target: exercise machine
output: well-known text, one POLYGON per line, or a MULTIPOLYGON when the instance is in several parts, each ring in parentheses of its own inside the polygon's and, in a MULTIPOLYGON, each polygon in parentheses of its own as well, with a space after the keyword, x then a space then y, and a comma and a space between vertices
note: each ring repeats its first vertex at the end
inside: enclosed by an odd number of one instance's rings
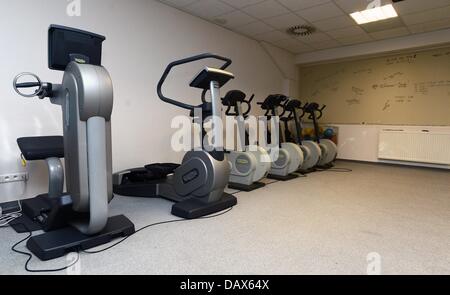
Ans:
POLYGON ((291 142, 295 142, 299 145, 302 150, 304 157, 304 161, 300 167, 299 172, 304 173, 313 172, 315 167, 319 162, 321 158, 321 151, 320 147, 316 142, 309 140, 304 140, 302 133, 302 126, 301 117, 304 116, 304 107, 300 101, 295 99, 290 99, 285 102, 284 107, 285 112, 289 112, 287 116, 281 118, 285 126, 285 137, 286 141, 291 142), (295 140, 293 137, 289 129, 289 122, 294 121, 295 125, 295 140), (302 116, 297 113, 300 111, 302 111, 302 116))
MULTIPOLYGON (((223 146, 215 146, 210 151, 206 149, 202 139, 202 148, 198 150, 193 150, 186 153, 180 165, 174 164, 158 164, 148 165, 142 168, 129 169, 114 174, 114 193, 125 196, 144 197, 161 197, 175 202, 171 211, 173 215, 187 219, 193 219, 218 212, 237 205, 237 200, 234 196, 223 192, 229 181, 230 166, 225 157, 223 146)), ((165 102, 190 111, 192 118, 196 114, 195 109, 201 110, 202 118, 201 122, 203 138, 205 136, 204 123, 207 118, 211 117, 213 122, 212 133, 215 138, 223 137, 220 123, 214 120, 220 120, 222 113, 222 107, 220 93, 220 88, 234 78, 233 74, 225 70, 232 63, 231 59, 208 53, 187 58, 170 63, 165 70, 157 86, 157 92, 160 99, 165 102), (165 96, 162 89, 167 77, 174 67, 200 61, 206 59, 213 59, 225 62, 221 68, 206 67, 191 81, 190 86, 202 90, 202 104, 198 106, 188 104, 165 96), (211 95, 211 101, 206 101, 206 94, 209 90, 211 95)))
POLYGON ((303 108, 305 113, 309 114, 309 119, 312 120, 314 129, 315 139, 321 150, 321 157, 317 165, 320 168, 329 168, 333 167, 333 163, 336 158, 337 154, 337 147, 335 143, 329 139, 321 138, 320 134, 318 121, 323 115, 323 111, 326 107, 326 104, 321 107, 316 103, 307 103, 303 108))
POLYGON ((231 165, 230 177, 228 187, 232 189, 236 189, 242 191, 250 191, 266 186, 260 180, 266 177, 270 169, 270 158, 266 150, 256 145, 249 146, 249 137, 246 131, 245 119, 251 110, 251 103, 254 98, 253 94, 250 99, 246 100, 246 94, 238 90, 233 90, 228 92, 222 100, 223 105, 227 107, 225 114, 236 118, 237 124, 238 150, 230 151, 226 152, 226 157, 231 165), (241 105, 246 105, 247 109, 244 113, 241 105))
MULTIPOLYGON (((280 127, 279 132, 278 158, 272 161, 271 168, 267 177, 271 179, 286 181, 299 177, 300 175, 294 174, 301 166, 303 162, 303 152, 297 144, 287 142, 283 139, 283 135, 281 131, 281 125, 280 127)), ((272 117, 279 118, 278 110, 287 99, 284 95, 277 94, 275 95, 270 95, 262 102, 258 103, 265 112, 265 115, 269 121, 272 117)), ((271 143, 271 134, 268 128, 267 131, 267 142, 271 143)))
POLYGON ((65 71, 61 85, 41 81, 37 75, 30 73, 19 74, 14 80, 14 88, 17 93, 25 97, 50 98, 51 103, 61 106, 63 117, 63 136, 18 138, 18 144, 25 159, 30 161, 37 160, 46 160, 49 172, 49 192, 21 202, 24 214, 10 224, 17 232, 29 232, 43 229, 45 233, 33 236, 26 243, 27 248, 41 260, 48 260, 63 256, 66 252, 84 250, 110 242, 114 238, 131 235, 135 231, 133 223, 123 215, 109 217, 108 205, 113 197, 112 186, 111 117, 113 106, 113 86, 108 72, 101 64, 102 43, 105 37, 92 33, 62 26, 51 25, 48 32, 48 63, 51 70, 65 71), (32 82, 18 82, 26 76, 33 78, 32 82), (37 89, 32 93, 24 93, 24 88, 37 89), (67 192, 63 193, 64 175, 66 179, 67 192), (63 168, 60 158, 65 158, 65 168, 63 168))

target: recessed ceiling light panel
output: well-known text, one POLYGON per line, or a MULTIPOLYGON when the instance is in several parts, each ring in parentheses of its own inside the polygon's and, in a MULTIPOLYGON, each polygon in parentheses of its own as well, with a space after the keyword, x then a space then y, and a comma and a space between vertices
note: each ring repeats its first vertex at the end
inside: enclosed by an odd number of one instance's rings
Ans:
POLYGON ((350 14, 351 17, 359 24, 364 24, 383 20, 391 18, 398 17, 398 15, 395 9, 392 5, 392 4, 382 6, 369 9, 368 9, 350 14))

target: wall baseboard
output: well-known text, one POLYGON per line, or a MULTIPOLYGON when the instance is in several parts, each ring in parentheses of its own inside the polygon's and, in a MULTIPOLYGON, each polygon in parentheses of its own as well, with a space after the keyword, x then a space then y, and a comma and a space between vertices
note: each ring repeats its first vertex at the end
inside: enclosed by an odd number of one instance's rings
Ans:
POLYGON ((424 169, 441 170, 450 170, 450 166, 442 165, 424 165, 420 163, 405 162, 387 161, 381 161, 375 162, 371 161, 355 160, 345 159, 341 159, 337 158, 338 163, 339 162, 348 162, 366 164, 378 165, 389 166, 402 166, 406 168, 424 169))

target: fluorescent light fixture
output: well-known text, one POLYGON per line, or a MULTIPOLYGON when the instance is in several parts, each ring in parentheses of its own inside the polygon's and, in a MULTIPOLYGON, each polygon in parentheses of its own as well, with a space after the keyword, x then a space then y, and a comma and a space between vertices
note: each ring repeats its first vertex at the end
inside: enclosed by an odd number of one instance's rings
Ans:
POLYGON ((395 9, 392 4, 382 6, 369 9, 368 9, 350 14, 351 17, 359 24, 364 24, 368 23, 387 19, 391 18, 398 17, 398 15, 395 9))

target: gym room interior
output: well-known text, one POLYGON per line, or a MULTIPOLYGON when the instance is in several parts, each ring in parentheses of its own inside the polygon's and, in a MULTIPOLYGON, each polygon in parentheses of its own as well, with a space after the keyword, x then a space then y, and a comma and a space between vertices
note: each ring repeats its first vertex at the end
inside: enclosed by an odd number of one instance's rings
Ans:
POLYGON ((1 0, 0 111, 0 275, 50 274, 121 275, 450 275, 450 0, 60 0, 1 0), (196 139, 180 148, 180 134, 196 139), (224 121, 232 119, 231 129, 224 121))

